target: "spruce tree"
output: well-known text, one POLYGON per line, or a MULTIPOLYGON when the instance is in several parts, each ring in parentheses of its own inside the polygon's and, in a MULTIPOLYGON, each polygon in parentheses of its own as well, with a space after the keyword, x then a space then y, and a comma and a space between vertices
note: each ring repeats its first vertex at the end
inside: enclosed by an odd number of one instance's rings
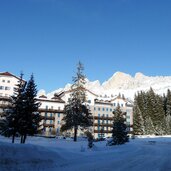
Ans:
POLYGON ((163 107, 165 114, 166 117, 167 109, 167 97, 164 93, 163 95, 163 99, 162 97, 163 101, 163 107))
POLYGON ((39 114, 38 109, 40 105, 39 101, 38 103, 36 98, 37 92, 36 85, 35 83, 33 74, 32 74, 29 81, 28 81, 24 95, 24 111, 25 111, 20 121, 20 134, 22 135, 21 138, 21 143, 25 143, 25 142, 27 135, 33 135, 38 132, 37 131, 39 127, 39 123, 41 119, 39 114))
POLYGON ((138 96, 135 96, 134 100, 133 115, 133 131, 135 135, 143 135, 145 132, 144 124, 144 120, 142 116, 142 112, 139 107, 138 102, 138 96))
POLYGON ((168 88, 167 95, 168 96, 164 99, 166 99, 164 104, 166 107, 165 106, 166 110, 165 115, 166 119, 165 117, 166 122, 166 126, 167 132, 166 130, 167 134, 171 134, 171 92, 168 88))
POLYGON ((116 106, 118 107, 115 109, 113 113, 114 115, 113 129, 112 132, 113 141, 112 145, 115 145, 124 144, 124 143, 129 141, 129 139, 127 133, 128 133, 127 131, 127 127, 125 123, 125 118, 123 117, 124 113, 121 111, 120 106, 116 106))
POLYGON ((148 105, 149 117, 151 118, 153 126, 154 126, 154 134, 158 135, 162 135, 165 134, 165 114, 163 104, 163 100, 160 96, 155 94, 152 88, 149 88, 151 89, 147 92, 148 100, 148 105))
POLYGON ((166 115, 169 116, 170 115, 171 117, 171 92, 168 88, 167 93, 167 95, 166 100, 167 98, 166 103, 166 115))
POLYGON ((77 141, 77 134, 78 128, 86 128, 92 126, 93 122, 92 119, 92 115, 86 105, 86 91, 84 87, 85 81, 85 77, 83 74, 83 70, 84 70, 83 66, 79 61, 77 68, 77 72, 75 77, 73 77, 73 82, 74 82, 71 88, 71 92, 69 100, 67 105, 65 105, 64 110, 64 115, 63 119, 64 123, 61 127, 61 131, 64 131, 74 129, 74 141, 77 141))
POLYGON ((23 80, 23 74, 21 73, 18 83, 16 86, 16 88, 14 90, 14 94, 11 98, 11 102, 12 106, 11 108, 5 110, 4 118, 0 124, 2 129, 1 132, 2 135, 11 136, 12 136, 12 143, 14 143, 16 134, 19 133, 20 133, 20 125, 21 119, 25 111, 24 110, 24 98, 25 82, 23 80))

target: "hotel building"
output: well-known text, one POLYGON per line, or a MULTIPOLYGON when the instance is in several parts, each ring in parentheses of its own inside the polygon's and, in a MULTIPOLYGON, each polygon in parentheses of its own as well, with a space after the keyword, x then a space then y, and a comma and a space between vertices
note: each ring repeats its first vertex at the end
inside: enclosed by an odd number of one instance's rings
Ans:
MULTIPOLYGON (((95 138, 108 137, 112 135, 111 133, 113 122, 113 112, 116 107, 120 104, 121 109, 124 113, 125 121, 130 129, 133 124, 132 102, 126 99, 119 96, 108 98, 110 97, 105 97, 99 96, 89 90, 85 89, 86 93, 87 102, 85 103, 90 110, 93 116, 93 126, 89 129, 93 134, 95 138)), ((39 112, 40 112, 42 119, 40 123, 40 127, 41 133, 49 135, 53 134, 57 135, 61 135, 60 128, 62 124, 63 113, 64 107, 70 97, 71 91, 63 91, 56 94, 52 98, 48 98, 44 95, 37 97, 37 101, 40 102, 39 112)), ((0 73, 0 118, 3 112, 10 104, 11 100, 10 96, 12 96, 19 80, 19 78, 12 74, 8 72, 0 73)), ((84 131, 80 130, 78 132, 78 136, 82 136, 84 131)), ((73 132, 70 132, 71 137, 73 132)), ((24 79, 22 83, 25 83, 24 79)))

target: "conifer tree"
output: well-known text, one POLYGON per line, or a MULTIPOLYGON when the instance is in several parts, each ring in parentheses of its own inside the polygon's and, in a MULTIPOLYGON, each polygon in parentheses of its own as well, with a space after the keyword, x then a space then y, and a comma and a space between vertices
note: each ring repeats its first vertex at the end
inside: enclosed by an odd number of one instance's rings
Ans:
POLYGON ((133 130, 134 134, 139 135, 143 135, 145 132, 144 124, 144 120, 142 116, 142 114, 137 101, 138 100, 138 96, 135 95, 134 101, 133 114, 133 124, 134 122, 133 126, 133 130))
POLYGON ((40 105, 39 101, 38 103, 36 98, 37 92, 36 85, 35 83, 33 74, 32 74, 29 81, 28 81, 24 95, 24 113, 21 118, 19 125, 20 125, 20 134, 22 135, 21 138, 21 143, 25 143, 25 142, 27 135, 33 135, 38 132, 37 131, 39 127, 39 123, 41 119, 39 114, 38 109, 40 105))
POLYGON ((162 97, 163 101, 163 107, 165 114, 166 117, 167 109, 167 97, 164 93, 163 95, 163 99, 162 97))
POLYGON ((67 105, 65 105, 64 110, 64 115, 63 119, 64 123, 61 127, 61 131, 64 131, 74 129, 74 141, 77 141, 77 132, 79 127, 84 129, 85 128, 92 126, 93 122, 92 120, 92 116, 89 110, 86 105, 86 95, 84 86, 85 82, 85 77, 83 74, 83 70, 84 70, 83 66, 79 61, 77 68, 77 72, 75 77, 73 77, 73 82, 74 82, 71 88, 71 91, 70 98, 67 105))
POLYGON ((11 136, 12 136, 12 143, 14 143, 16 134, 19 133, 20 133, 20 123, 22 116, 24 113, 24 96, 25 84, 23 80, 23 74, 21 73, 18 83, 16 86, 16 88, 14 90, 14 94, 11 98, 12 107, 6 110, 3 121, 1 123, 1 128, 3 128, 3 130, 1 132, 2 135, 11 136))
POLYGON ((167 134, 171 134, 171 92, 168 88, 167 95, 168 96, 164 99, 166 99, 164 104, 166 107, 165 106, 166 109, 166 113, 165 111, 166 119, 165 117, 166 121, 166 126, 167 132, 166 130, 167 134))
POLYGON ((170 115, 171 117, 171 92, 168 88, 167 93, 167 95, 166 100, 167 98, 166 103, 166 115, 169 116, 170 115))
POLYGON ((116 145, 123 144, 129 140, 128 137, 127 132, 128 134, 127 129, 127 127, 125 123, 123 122, 125 122, 125 118, 123 117, 123 113, 120 108, 120 106, 116 106, 118 107, 114 110, 113 115, 114 113, 113 131, 112 129, 113 144, 111 145, 116 145))
POLYGON ((151 89, 147 92, 148 98, 148 107, 149 117, 151 118, 154 128, 154 132, 156 135, 160 135, 165 134, 165 114, 163 104, 163 100, 160 96, 155 94, 152 88, 149 88, 151 89))

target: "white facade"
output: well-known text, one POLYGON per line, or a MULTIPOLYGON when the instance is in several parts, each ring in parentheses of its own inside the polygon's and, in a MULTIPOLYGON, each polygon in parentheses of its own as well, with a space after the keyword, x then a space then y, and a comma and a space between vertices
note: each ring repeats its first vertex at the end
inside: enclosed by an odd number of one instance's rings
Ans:
POLYGON ((49 134, 60 134, 61 122, 62 122, 63 114, 64 107, 65 103, 64 101, 60 99, 55 97, 50 99, 47 99, 47 97, 43 97, 39 96, 41 97, 37 98, 38 102, 40 102, 41 106, 40 104, 39 111, 41 115, 42 119, 42 120, 40 124, 41 125, 42 133, 49 134))
MULTIPOLYGON (((86 104, 89 108, 93 116, 93 126, 92 131, 94 135, 95 138, 104 137, 109 137, 113 135, 111 133, 113 121, 113 112, 115 108, 119 105, 121 108, 121 109, 125 114, 126 123, 129 127, 132 126, 133 122, 132 105, 132 103, 127 100, 120 97, 117 97, 113 99, 108 98, 100 97, 92 92, 86 89, 85 88, 86 94, 86 104), (103 128, 103 132, 102 130, 103 128)), ((66 91, 62 93, 61 92, 60 96, 67 104, 68 98, 70 98, 71 91, 66 91)), ((78 134, 79 135, 80 131, 78 134)))
POLYGON ((4 96, 8 97, 13 95, 14 91, 15 88, 18 83, 19 79, 19 78, 10 73, 6 72, 2 73, 0 73, 0 96, 4 96))

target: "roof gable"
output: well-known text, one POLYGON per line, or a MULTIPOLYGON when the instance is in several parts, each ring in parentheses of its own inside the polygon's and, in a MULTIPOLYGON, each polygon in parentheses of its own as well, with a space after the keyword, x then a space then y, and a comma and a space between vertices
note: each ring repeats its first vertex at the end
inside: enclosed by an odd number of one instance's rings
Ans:
MULTIPOLYGON (((9 72, 1 72, 0 75, 4 76, 8 76, 13 77, 19 80, 20 78, 16 76, 9 72)), ((27 82, 25 80, 22 81, 27 82)))

